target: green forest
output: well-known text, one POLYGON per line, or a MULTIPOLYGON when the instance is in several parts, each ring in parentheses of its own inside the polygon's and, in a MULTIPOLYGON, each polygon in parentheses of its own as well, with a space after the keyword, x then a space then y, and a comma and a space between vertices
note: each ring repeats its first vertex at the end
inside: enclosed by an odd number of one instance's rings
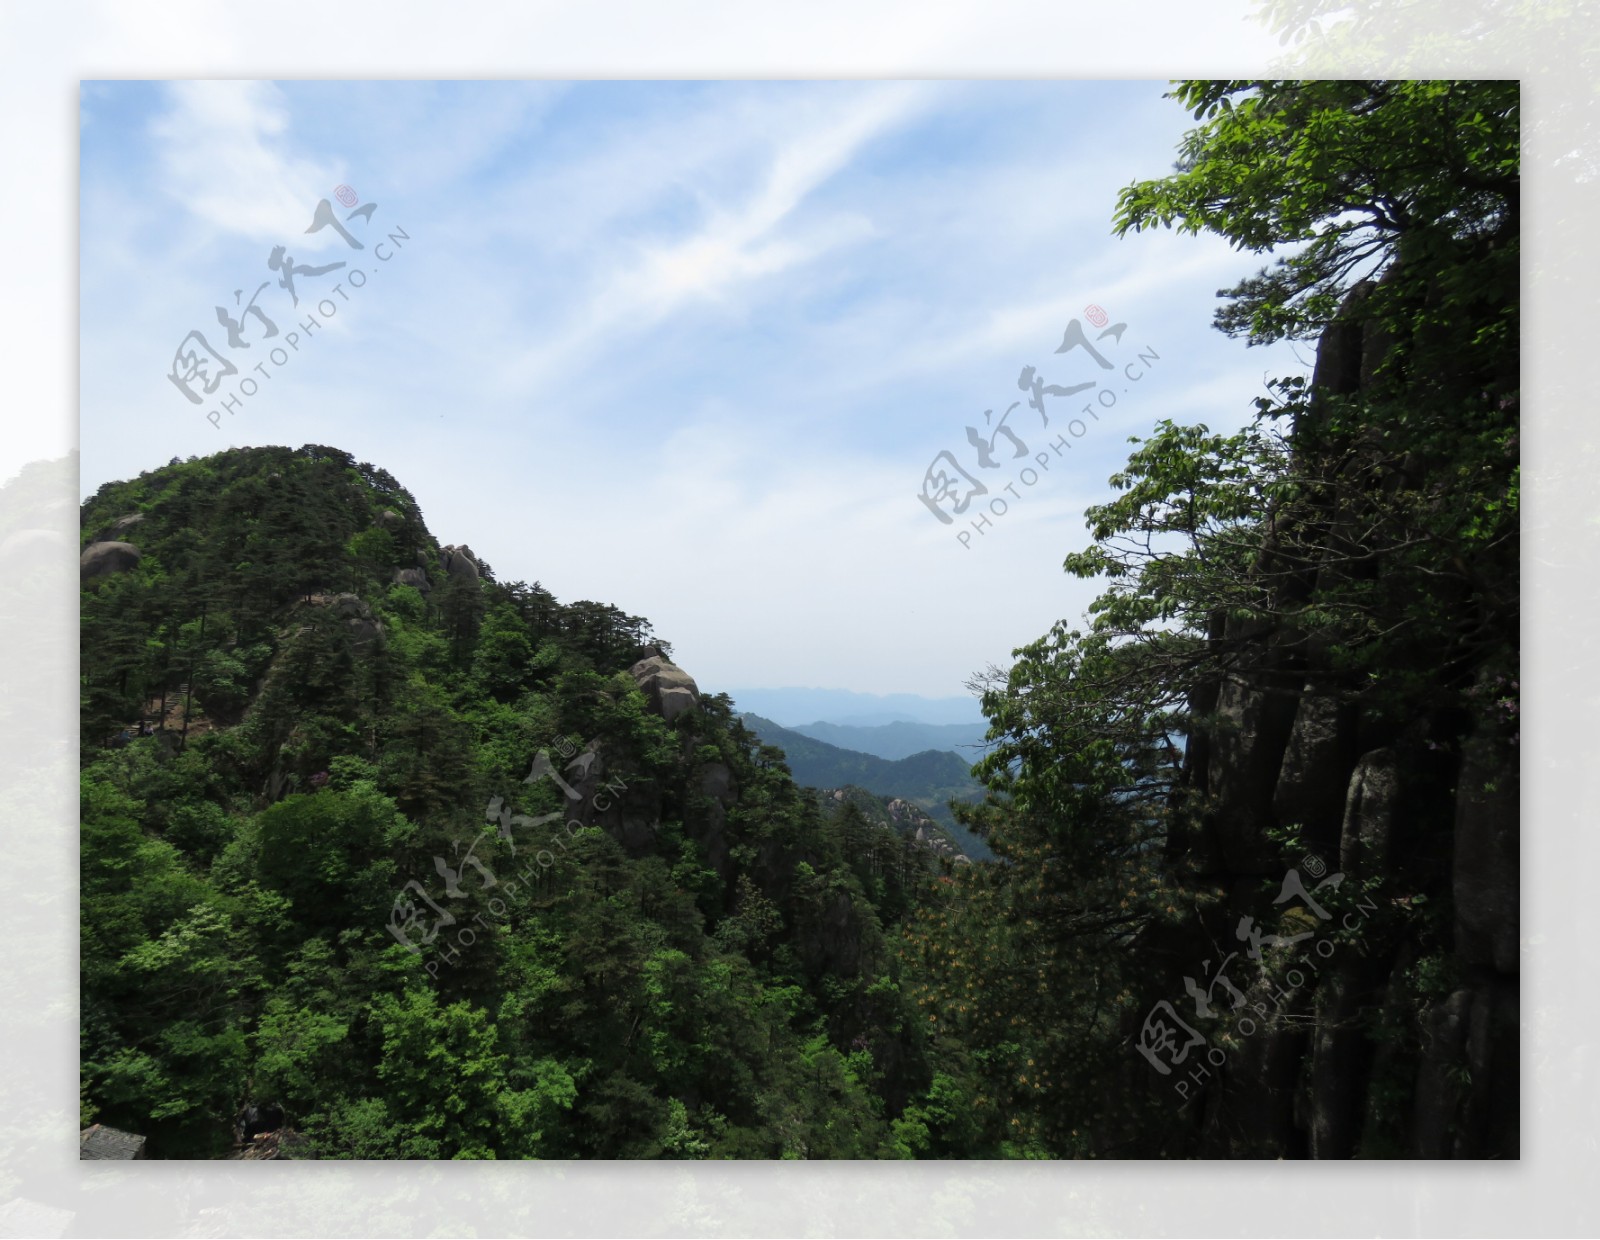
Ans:
POLYGON ((953 811, 994 855, 969 862, 923 843, 872 796, 815 796, 736 715, 738 704, 699 687, 646 619, 500 575, 469 548, 439 541, 422 516, 428 488, 331 446, 241 448, 170 464, 102 487, 81 506, 81 1122, 147 1137, 150 1157, 374 1159, 1389 1158, 1518 1156, 1518 681, 1519 93, 1515 81, 1180 81, 1170 94, 1190 120, 1174 165, 1105 205, 1114 235, 1163 228, 1222 236, 1240 252, 1238 284, 1221 292, 1215 326, 1247 342, 1309 341, 1315 373, 1276 380, 1237 433, 1165 422, 1132 449, 1080 529, 1063 529, 1064 572, 1100 582, 1087 618, 1063 621, 982 683, 990 749, 973 771, 983 797, 953 811))
POLYGON ((970 775, 971 759, 947 750, 925 750, 894 761, 833 745, 779 725, 752 712, 741 716, 742 722, 762 740, 779 748, 796 780, 807 785, 831 788, 855 785, 887 797, 905 799, 962 837, 963 852, 971 847, 973 856, 984 855, 983 845, 958 826, 950 803, 981 799, 983 789, 970 775))

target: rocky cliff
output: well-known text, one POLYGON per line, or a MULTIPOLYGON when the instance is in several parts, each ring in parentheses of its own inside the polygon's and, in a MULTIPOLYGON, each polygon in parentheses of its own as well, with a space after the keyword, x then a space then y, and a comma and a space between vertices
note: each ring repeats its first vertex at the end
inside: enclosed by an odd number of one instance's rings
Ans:
POLYGON ((1167 841, 1168 864, 1218 897, 1178 933, 1151 942, 1169 988, 1181 996, 1188 978, 1223 976, 1206 991, 1221 1019, 1205 1029, 1214 1050, 1189 1072, 1180 1100, 1200 1155, 1229 1157, 1516 1157, 1518 1153, 1518 787, 1515 562, 1505 554, 1424 576, 1396 595, 1403 574, 1373 531, 1396 524, 1389 498, 1438 466, 1419 451, 1403 458, 1399 483, 1374 463, 1383 458, 1371 429, 1348 436, 1340 424, 1341 404, 1379 389, 1392 338, 1372 310, 1376 289, 1362 284, 1351 294, 1317 350, 1313 397, 1293 428, 1297 470, 1328 485, 1259 556, 1255 575, 1269 601, 1245 618, 1218 608, 1208 637, 1224 671, 1190 696, 1195 721, 1177 801, 1192 808, 1192 827, 1167 841), (1305 614, 1316 600, 1371 597, 1377 622, 1399 627, 1425 594, 1454 621, 1412 652, 1393 644, 1387 666, 1362 669, 1305 614), (1263 947, 1249 939, 1246 924, 1276 931, 1263 947), (1297 911, 1259 927, 1278 907, 1297 911))

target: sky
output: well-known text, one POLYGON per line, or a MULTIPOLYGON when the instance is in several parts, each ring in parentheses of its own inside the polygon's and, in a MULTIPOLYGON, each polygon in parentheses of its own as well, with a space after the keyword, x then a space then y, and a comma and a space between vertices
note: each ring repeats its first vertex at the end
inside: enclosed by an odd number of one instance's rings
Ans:
POLYGON ((180 458, 248 445, 326 443, 386 469, 413 493, 439 542, 468 544, 502 580, 538 581, 564 602, 593 598, 648 618, 704 690, 796 686, 947 697, 1062 619, 1078 624, 1098 587, 1063 574, 1061 559, 1086 545, 1083 510, 1113 494, 1106 480, 1159 420, 1242 426, 1269 376, 1304 372, 1306 347, 1248 348, 1211 327, 1217 293, 1264 263, 1214 237, 1111 233, 1118 190, 1168 172, 1189 117, 1156 82, 83 82, 80 95, 80 438, 83 493, 180 458), (176 360, 183 349, 215 356, 196 378, 176 360), (1028 366, 1047 390, 1036 399, 1018 385, 1028 366))

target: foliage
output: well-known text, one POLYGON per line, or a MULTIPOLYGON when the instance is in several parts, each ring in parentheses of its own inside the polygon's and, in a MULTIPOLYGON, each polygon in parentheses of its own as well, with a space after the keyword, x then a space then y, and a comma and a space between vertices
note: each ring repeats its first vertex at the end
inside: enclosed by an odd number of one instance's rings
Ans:
MULTIPOLYGON (((1172 966, 1206 936, 1209 912, 1233 897, 1214 881, 1214 801, 1204 755, 1229 736, 1217 712, 1219 685, 1261 695, 1326 694, 1374 744, 1395 744, 1448 797, 1452 780, 1440 761, 1474 731, 1514 746, 1509 709, 1479 685, 1513 683, 1516 663, 1518 98, 1516 82, 1179 82, 1171 93, 1195 118, 1172 176, 1130 185, 1116 207, 1118 233, 1159 226, 1221 234, 1242 250, 1279 253, 1276 265, 1224 292, 1217 326, 1255 342, 1320 335, 1323 347, 1314 381, 1280 379, 1252 425, 1232 435, 1163 421, 1110 482, 1117 494, 1086 513, 1093 544, 1066 557, 1066 571, 1106 582, 1083 631, 1064 624, 1016 653, 1012 667, 976 678, 995 744, 979 769, 991 797, 963 814, 1006 864, 963 871, 939 885, 902 933, 928 1032, 964 1054, 983 1150, 1012 1155, 1164 1155, 1195 1152, 1191 1130, 1164 1117, 1132 1044, 1140 1017, 1178 981, 1172 966)), ((1382 876, 1416 893, 1373 933, 1389 944, 1437 942, 1430 911, 1449 896, 1449 821, 1431 810, 1408 825, 1418 851, 1382 876)), ((1397 1019, 1417 1029, 1427 1001, 1419 996, 1397 1019)), ((1277 768, 1246 777, 1277 782, 1277 768)))
MULTIPOLYGON (((1203 846, 1215 814, 1204 752, 1228 739, 1219 693, 1321 694, 1442 787, 1468 747, 1488 781, 1516 768, 1518 108, 1515 82, 1180 82, 1172 94, 1195 118, 1173 174, 1123 191, 1114 227, 1209 231, 1279 261, 1225 293, 1218 326, 1253 341, 1320 335, 1319 374, 1277 381, 1252 425, 1230 434, 1165 422, 1134 449, 1065 569, 1106 583, 1082 627, 1062 623, 979 679, 992 747, 976 770, 986 799, 956 809, 998 861, 956 867, 895 830, 867 794, 821 799, 797 787, 783 756, 712 695, 668 724, 627 675, 636 660, 669 650, 642 619, 588 600, 563 605, 542 585, 446 574, 415 500, 385 472, 328 446, 238 449, 106 485, 83 506, 86 533, 138 512, 139 567, 86 585, 82 598, 82 1092, 84 1117, 148 1135, 156 1157, 222 1156, 241 1105, 276 1102, 316 1157, 1109 1157, 1194 1154, 1193 1131, 1172 1120, 1129 1045, 1147 1008, 1230 891, 1203 846), (453 916, 426 953, 397 942, 395 897, 414 881, 453 916), (534 774, 540 755, 598 769, 575 798, 534 774), (426 564, 429 592, 392 579, 426 564)), ((1415 848, 1380 877, 1401 885, 1370 932, 1412 965, 1363 1034, 1378 1047, 1366 1150, 1404 1148, 1403 1075, 1422 1052, 1425 1013, 1448 990, 1449 825, 1432 809, 1411 816, 1415 848)), ((916 756, 919 793, 954 793, 966 774, 916 756)), ((1273 849, 1300 838, 1299 822, 1261 831, 1273 849)))
POLYGON ((932 1072, 910 1036, 879 916, 903 916, 911 874, 932 865, 926 850, 900 858, 894 882, 880 872, 898 837, 868 845, 862 823, 820 813, 719 699, 710 698, 672 727, 650 708, 626 669, 646 654, 666 650, 643 620, 591 601, 563 606, 540 586, 443 576, 414 500, 387 475, 330 448, 236 450, 107 486, 85 506, 86 529, 139 510, 140 568, 84 588, 83 1091, 85 1117, 148 1135, 155 1157, 221 1156, 246 1103, 279 1105, 311 1156, 335 1158, 709 1157, 868 1157, 880 1152, 894 1117, 932 1072), (558 789, 523 784, 535 754, 593 742, 617 802, 601 826, 518 828, 509 842, 484 824, 491 797, 526 821, 568 806, 558 789), (388 931, 395 898, 413 878, 456 912, 454 959, 408 952, 388 931), (394 567, 428 561, 433 591, 391 584, 394 567), (443 865, 459 875, 461 904, 441 891, 443 865), (359 638, 346 618, 370 615, 379 634, 359 638), (725 771, 720 798, 702 790, 706 771, 725 771), (547 872, 512 883, 542 856, 557 858, 547 872))

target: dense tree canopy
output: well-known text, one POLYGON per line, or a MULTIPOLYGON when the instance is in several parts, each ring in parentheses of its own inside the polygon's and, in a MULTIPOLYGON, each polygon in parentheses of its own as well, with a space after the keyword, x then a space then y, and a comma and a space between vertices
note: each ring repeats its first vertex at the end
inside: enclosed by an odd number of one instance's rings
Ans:
POLYGON ((1471 1152, 1486 1111, 1483 1050, 1512 1015, 1471 1043, 1451 1012, 1500 1010, 1508 968, 1487 945, 1503 936, 1460 840, 1514 850, 1517 656, 1518 98, 1515 82, 1178 82, 1172 95, 1195 119, 1172 174, 1124 190, 1113 226, 1212 232, 1275 263, 1224 291, 1217 325, 1250 341, 1317 337, 1317 374, 1282 378, 1237 433, 1164 423, 1131 453, 1065 570, 1106 583, 1082 629, 1064 622, 976 682, 992 725, 983 804, 958 811, 998 860, 955 866, 904 836, 873 797, 812 797, 715 695, 675 712, 630 667, 670 651, 643 620, 592 600, 566 604, 433 540, 414 498, 385 472, 326 446, 234 450, 105 486, 83 506, 84 541, 127 535, 144 553, 135 568, 85 581, 82 615, 82 1117, 149 1135, 159 1156, 222 1156, 241 1105, 275 1103, 317 1157, 1014 1157, 1356 1154, 1471 1152), (1242 1050, 1237 1026, 1196 1016, 1201 1036, 1241 1058, 1186 1111, 1134 1050, 1152 1003, 1174 997, 1243 913, 1293 928, 1271 884, 1309 852, 1352 871, 1322 898, 1336 912, 1372 904, 1359 961, 1347 935, 1338 969, 1294 989, 1293 1026, 1242 1050), (1345 787, 1377 789, 1386 770, 1402 787, 1376 835, 1345 802, 1345 787), (403 897, 416 925, 451 926, 449 955, 428 954, 396 929, 403 897), (1338 776, 1327 805, 1298 794, 1296 754, 1338 776), (1327 1101, 1355 1089, 1357 1122, 1340 1126, 1327 1101))
POLYGON ((158 1156, 221 1156, 231 1145, 233 1115, 249 1102, 277 1105, 304 1141, 295 1149, 319 1157, 858 1157, 919 1152, 891 1126, 935 1081, 882 930, 939 864, 933 854, 896 832, 871 796, 823 810, 791 783, 781 757, 734 721, 726 699, 707 698, 669 727, 625 669, 666 647, 643 620, 598 603, 560 604, 541 586, 448 572, 412 498, 383 472, 329 448, 242 450, 181 463, 102 489, 83 509, 86 540, 132 513, 143 556, 135 570, 87 582, 83 593, 83 1117, 149 1135, 158 1156), (579 747, 599 753, 619 806, 595 823, 548 824, 563 795, 525 778, 541 750, 572 757, 579 747), (419 880, 464 926, 449 957, 414 954, 389 929, 407 880, 419 880), (395 580, 409 564, 424 565, 431 591, 395 580), (496 831, 488 806, 518 813, 516 830, 496 831), (530 865, 539 880, 509 894, 530 865), (463 904, 441 892, 446 870, 463 904))
MULTIPOLYGON (((1329 837, 1281 812, 1279 765, 1250 766, 1275 713, 1304 727, 1309 697, 1361 748, 1404 754, 1414 771, 1410 850, 1393 849, 1380 880, 1413 892, 1375 934, 1397 961, 1396 1004, 1365 1007, 1363 1038, 1396 1047, 1368 1097, 1366 1152, 1392 1152, 1410 1138, 1411 1115, 1391 1110, 1433 1037, 1424 1027, 1442 979, 1464 968, 1448 928, 1457 776, 1516 760, 1518 96, 1516 82, 1192 82, 1172 91, 1195 118, 1172 176, 1128 186, 1116 209, 1118 233, 1160 226, 1222 234, 1244 251, 1280 253, 1275 265, 1223 292, 1218 327, 1256 341, 1315 335, 1322 343, 1315 377, 1280 379, 1252 425, 1230 435, 1164 422, 1111 481, 1117 496, 1088 510, 1091 545, 1066 557, 1067 572, 1107 581, 1084 632, 1065 623, 977 682, 999 743, 979 769, 994 795, 974 817, 1008 866, 960 875, 908 930, 931 1018, 970 1057, 987 1101, 991 1147, 1044 1154, 1157 1155, 1223 1148, 1213 1120, 1172 1122, 1172 1096, 1130 1051, 1152 1002, 1182 997, 1181 973, 1230 931, 1275 862, 1278 874, 1308 847, 1341 856, 1337 804, 1329 837), (1241 867, 1231 838, 1252 837, 1252 861, 1241 867)), ((1280 1142, 1251 1153, 1297 1153, 1280 1142)))

